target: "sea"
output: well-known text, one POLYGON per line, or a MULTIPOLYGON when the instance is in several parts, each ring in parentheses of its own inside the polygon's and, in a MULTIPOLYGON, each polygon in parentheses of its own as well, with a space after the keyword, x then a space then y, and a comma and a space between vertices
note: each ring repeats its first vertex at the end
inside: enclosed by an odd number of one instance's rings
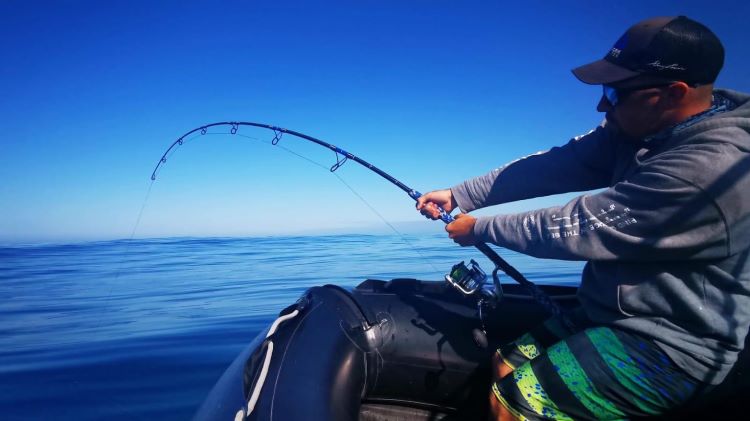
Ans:
MULTIPOLYGON (((282 310, 312 286, 333 283, 350 289, 367 279, 413 278, 440 281, 454 263, 475 259, 489 273, 493 266, 475 248, 461 248, 442 235, 351 235, 238 238, 174 238, 119 240, 69 244, 44 244, 0 247, 0 420, 189 420, 228 365, 282 310)), ((583 263, 536 259, 498 248, 498 253, 535 283, 577 285, 583 263)))

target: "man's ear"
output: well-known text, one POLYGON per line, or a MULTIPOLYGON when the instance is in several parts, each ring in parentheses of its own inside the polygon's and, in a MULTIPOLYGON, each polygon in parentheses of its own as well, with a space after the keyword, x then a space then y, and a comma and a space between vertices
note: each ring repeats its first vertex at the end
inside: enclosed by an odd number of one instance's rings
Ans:
POLYGON ((670 85, 667 89, 666 96, 669 102, 669 105, 673 107, 681 105, 685 100, 687 98, 690 87, 684 82, 679 81, 670 85))

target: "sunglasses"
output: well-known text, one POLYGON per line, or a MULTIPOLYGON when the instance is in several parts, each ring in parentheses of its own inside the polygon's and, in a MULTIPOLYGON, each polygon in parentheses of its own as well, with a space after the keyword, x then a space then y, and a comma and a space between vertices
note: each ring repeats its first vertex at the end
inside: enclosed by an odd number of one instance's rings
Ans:
POLYGON ((614 107, 625 99, 629 95, 636 91, 669 86, 676 82, 667 82, 669 83, 664 83, 649 85, 626 88, 616 88, 606 85, 602 85, 603 91, 603 95, 613 108, 614 107))

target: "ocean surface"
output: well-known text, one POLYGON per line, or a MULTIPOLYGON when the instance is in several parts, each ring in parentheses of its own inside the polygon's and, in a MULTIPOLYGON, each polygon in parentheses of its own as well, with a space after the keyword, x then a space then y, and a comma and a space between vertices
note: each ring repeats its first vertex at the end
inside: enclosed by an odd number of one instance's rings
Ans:
MULTIPOLYGON (((367 278, 388 280, 397 276, 439 281, 457 261, 475 258, 489 274, 493 267, 475 248, 460 248, 442 235, 398 236, 335 235, 329 236, 242 238, 178 238, 97 242, 77 244, 0 247, 0 420, 188 420, 234 357, 287 306, 311 286, 330 283, 352 288, 367 278)), ((499 249, 501 255, 534 282, 556 284, 578 284, 582 264, 578 262, 540 260, 499 249)))

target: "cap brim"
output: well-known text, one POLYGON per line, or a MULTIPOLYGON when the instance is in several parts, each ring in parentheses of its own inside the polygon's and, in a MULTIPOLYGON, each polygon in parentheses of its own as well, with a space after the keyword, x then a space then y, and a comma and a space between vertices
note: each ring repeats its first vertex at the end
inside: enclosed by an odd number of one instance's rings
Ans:
POLYGON ((573 74, 583 83, 595 85, 598 84, 611 84, 640 75, 639 73, 617 65, 605 59, 602 59, 579 67, 572 70, 573 74))

